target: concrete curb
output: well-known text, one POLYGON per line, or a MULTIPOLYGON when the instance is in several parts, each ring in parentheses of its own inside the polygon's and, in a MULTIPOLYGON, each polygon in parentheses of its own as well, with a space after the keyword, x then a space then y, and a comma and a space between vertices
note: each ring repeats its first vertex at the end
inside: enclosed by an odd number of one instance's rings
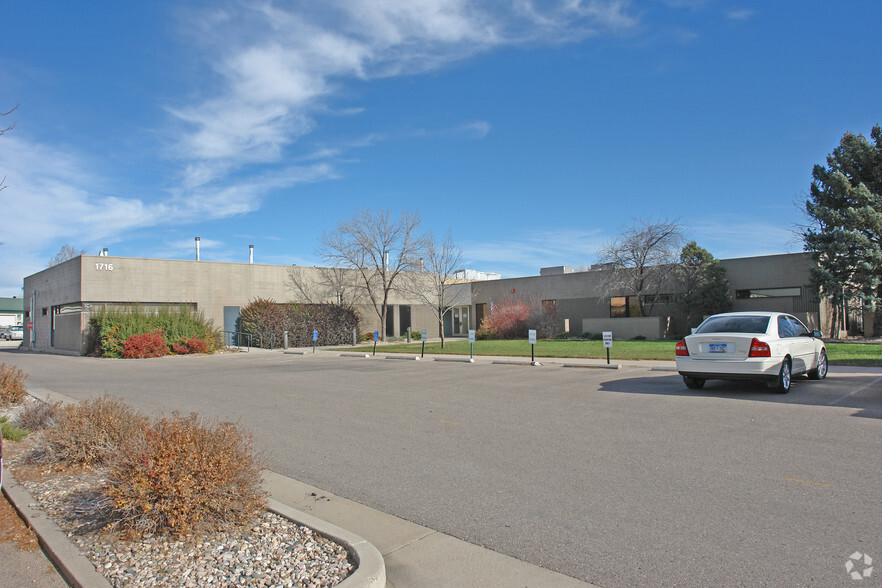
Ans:
POLYGON ((623 365, 617 364, 574 364, 570 363, 562 365, 565 368, 571 368, 594 369, 621 370, 623 365))
POLYGON ((357 565, 357 569, 345 579, 336 586, 343 588, 353 588, 357 587, 374 588, 384 588, 386 584, 386 575, 384 559, 377 548, 363 538, 333 524, 283 504, 273 499, 268 499, 268 507, 270 511, 304 526, 308 527, 323 536, 343 546, 357 565))
POLYGON ((475 363, 475 360, 472 358, 435 358, 434 361, 439 362, 448 362, 469 363, 475 363))
POLYGON ((409 360, 414 361, 414 360, 418 361, 422 358, 419 356, 409 356, 405 355, 403 356, 386 356, 385 359, 390 360, 409 360))
POLYGON ((106 588, 112 586, 95 568, 93 564, 82 554, 76 546, 58 526, 41 511, 32 507, 36 502, 23 486, 4 468, 3 479, 3 492, 24 521, 35 533, 44 552, 67 583, 75 588, 106 588))
POLYGON ((542 364, 537 361, 530 361, 508 360, 495 360, 490 363, 493 364, 510 365, 525 366, 541 366, 542 364))

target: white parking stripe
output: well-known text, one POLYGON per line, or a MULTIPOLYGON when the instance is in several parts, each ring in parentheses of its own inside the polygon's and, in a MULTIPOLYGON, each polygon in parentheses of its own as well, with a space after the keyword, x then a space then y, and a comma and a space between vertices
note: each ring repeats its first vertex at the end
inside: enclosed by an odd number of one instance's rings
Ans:
POLYGON ((870 387, 878 382, 882 381, 882 377, 880 377, 865 385, 858 388, 847 394, 828 403, 828 405, 833 405, 837 404, 841 401, 854 395, 870 387))

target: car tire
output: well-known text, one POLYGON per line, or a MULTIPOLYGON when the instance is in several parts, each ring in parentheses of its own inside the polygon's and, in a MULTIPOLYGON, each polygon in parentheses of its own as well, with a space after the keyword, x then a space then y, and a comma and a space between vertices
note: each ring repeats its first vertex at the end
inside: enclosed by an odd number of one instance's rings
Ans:
POLYGON ((808 377, 813 380, 820 380, 826 377, 828 370, 828 363, 826 351, 822 350, 818 357, 818 366, 814 369, 808 372, 808 377))
POLYGON ((790 359, 789 358, 785 358, 782 363, 781 368, 777 377, 769 383, 769 387, 774 389, 774 392, 780 394, 786 394, 790 391, 792 380, 792 375, 790 359))
POLYGON ((685 376, 684 375, 683 380, 687 388, 692 389, 701 389, 704 387, 705 381, 704 379, 685 376))

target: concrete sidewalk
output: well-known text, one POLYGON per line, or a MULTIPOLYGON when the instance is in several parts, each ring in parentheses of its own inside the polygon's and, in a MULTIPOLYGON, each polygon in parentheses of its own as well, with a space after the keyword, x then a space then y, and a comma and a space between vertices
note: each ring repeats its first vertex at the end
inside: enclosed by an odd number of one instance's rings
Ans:
POLYGON ((481 586, 485 588, 508 588, 514 586, 536 588, 592 587, 592 585, 484 548, 382 512, 267 470, 264 474, 264 485, 275 500, 348 530, 372 543, 381 553, 385 562, 387 585, 394 588, 415 587, 446 587, 481 586))

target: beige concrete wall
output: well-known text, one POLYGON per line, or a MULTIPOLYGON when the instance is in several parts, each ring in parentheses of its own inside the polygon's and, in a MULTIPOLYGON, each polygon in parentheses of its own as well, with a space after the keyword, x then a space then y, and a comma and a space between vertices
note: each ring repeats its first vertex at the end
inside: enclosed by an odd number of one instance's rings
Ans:
POLYGON ((661 317, 641 317, 639 318, 608 318, 586 319, 582 321, 583 332, 597 334, 606 331, 612 331, 614 340, 628 340, 639 336, 651 340, 657 340, 663 338, 664 334, 665 319, 661 317))
MULTIPOLYGON (((299 298, 289 279, 288 266, 258 264, 116 257, 82 256, 24 279, 27 293, 25 300, 26 309, 32 292, 36 290, 37 310, 35 323, 36 349, 50 349, 49 329, 52 306, 77 304, 94 305, 104 303, 139 304, 192 304, 219 329, 224 329, 224 306, 234 306, 243 308, 257 298, 271 299, 277 302, 308 302, 299 298), (47 308, 47 316, 42 316, 42 308, 47 308)), ((390 298, 397 336, 400 332, 399 304, 410 304, 412 308, 412 329, 434 328, 431 311, 424 309, 405 294, 393 292, 390 298)), ((73 319, 56 320, 55 349, 77 348, 77 341, 81 342, 77 350, 84 351, 86 315, 78 328, 73 319)), ((363 320, 362 331, 381 330, 380 321, 371 304, 354 304, 363 320)), ((300 268, 306 279, 319 280, 321 271, 317 268, 300 268)))
POLYGON ((29 349, 49 349, 52 321, 52 307, 57 305, 80 302, 81 278, 81 257, 76 258, 24 278, 24 292, 25 324, 33 322, 33 348, 31 331, 25 327, 23 346, 29 349), (32 299, 34 301, 35 313, 30 314, 32 299))

